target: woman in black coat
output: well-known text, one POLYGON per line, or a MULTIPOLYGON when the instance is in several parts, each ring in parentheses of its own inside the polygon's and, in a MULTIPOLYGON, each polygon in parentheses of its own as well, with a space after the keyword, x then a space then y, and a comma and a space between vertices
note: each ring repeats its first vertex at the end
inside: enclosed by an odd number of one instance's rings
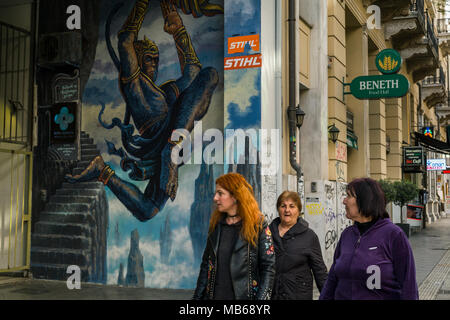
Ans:
POLYGON ((307 223, 303 218, 299 217, 301 209, 301 202, 297 192, 284 191, 279 197, 277 201, 277 206, 279 217, 273 220, 270 227, 274 243, 276 260, 274 285, 272 295, 272 299, 279 300, 312 300, 313 296, 313 275, 320 292, 327 278, 327 269, 324 263, 318 238, 314 231, 309 228, 307 223))
POLYGON ((271 233, 267 223, 259 209, 258 204, 253 195, 253 189, 248 183, 243 176, 237 173, 228 173, 216 179, 216 189, 214 200, 216 207, 211 217, 209 233, 193 298, 199 300, 270 300, 273 284, 275 257, 271 233))

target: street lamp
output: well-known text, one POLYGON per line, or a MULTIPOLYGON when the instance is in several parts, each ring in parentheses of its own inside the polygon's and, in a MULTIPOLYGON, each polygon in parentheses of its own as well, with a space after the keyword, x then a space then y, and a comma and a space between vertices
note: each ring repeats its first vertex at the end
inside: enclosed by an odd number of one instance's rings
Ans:
POLYGON ((293 104, 288 107, 287 111, 289 131, 289 161, 292 167, 297 173, 298 182, 300 180, 302 175, 301 168, 300 164, 296 160, 296 143, 297 139, 296 138, 297 133, 296 127, 299 131, 304 121, 305 113, 299 106, 295 107, 294 108, 293 104))
POLYGON ((338 138, 340 131, 335 125, 336 124, 333 124, 328 127, 328 132, 329 140, 331 140, 335 144, 338 139, 338 138))

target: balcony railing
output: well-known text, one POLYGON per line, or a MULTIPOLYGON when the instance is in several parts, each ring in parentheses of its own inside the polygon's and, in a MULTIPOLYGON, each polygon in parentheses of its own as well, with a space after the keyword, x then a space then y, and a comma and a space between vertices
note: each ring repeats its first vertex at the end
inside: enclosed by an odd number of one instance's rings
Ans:
POLYGON ((410 14, 412 14, 412 13, 416 14, 419 21, 422 26, 426 25, 425 24, 425 15, 424 4, 424 0, 413 0, 410 6, 410 14))
POLYGON ((437 19, 437 30, 438 34, 446 34, 450 33, 450 18, 443 18, 441 19, 437 19))
POLYGON ((426 77, 422 82, 423 85, 429 85, 440 84, 444 86, 445 87, 446 80, 445 78, 445 74, 442 68, 442 67, 439 68, 439 72, 437 75, 431 76, 426 77))
POLYGON ((433 20, 429 18, 428 12, 426 12, 427 30, 427 38, 431 41, 432 49, 436 50, 434 52, 436 58, 438 58, 438 41, 434 31, 434 25, 432 21, 433 20))

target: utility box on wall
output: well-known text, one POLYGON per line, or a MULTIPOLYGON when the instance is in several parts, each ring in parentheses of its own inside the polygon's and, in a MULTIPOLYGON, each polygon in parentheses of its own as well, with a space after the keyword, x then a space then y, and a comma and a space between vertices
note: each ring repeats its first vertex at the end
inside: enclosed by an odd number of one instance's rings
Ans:
POLYGON ((74 64, 79 65, 82 60, 82 37, 80 32, 63 32, 61 33, 54 33, 41 35, 39 39, 38 60, 39 65, 58 64, 74 64))

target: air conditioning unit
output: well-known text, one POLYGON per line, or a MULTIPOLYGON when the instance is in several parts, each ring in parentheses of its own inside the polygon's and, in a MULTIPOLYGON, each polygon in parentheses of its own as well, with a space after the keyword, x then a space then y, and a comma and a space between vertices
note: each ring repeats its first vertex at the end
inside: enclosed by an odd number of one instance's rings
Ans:
POLYGON ((82 37, 80 32, 72 31, 74 32, 68 32, 45 34, 41 35, 39 39, 38 56, 38 63, 41 65, 49 65, 72 64, 78 65, 81 64, 82 58, 82 37))

